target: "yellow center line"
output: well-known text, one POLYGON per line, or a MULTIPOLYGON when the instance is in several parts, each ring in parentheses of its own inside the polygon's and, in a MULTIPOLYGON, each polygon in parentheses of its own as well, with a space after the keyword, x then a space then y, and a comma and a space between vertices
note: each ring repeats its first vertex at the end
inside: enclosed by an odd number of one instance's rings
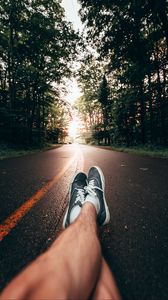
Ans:
POLYGON ((23 217, 35 204, 35 203, 39 201, 42 197, 63 175, 73 162, 75 161, 76 157, 77 154, 75 152, 75 154, 68 162, 65 166, 56 176, 40 189, 30 198, 28 199, 15 211, 1 224, 0 225, 0 240, 1 242, 17 224, 23 217))

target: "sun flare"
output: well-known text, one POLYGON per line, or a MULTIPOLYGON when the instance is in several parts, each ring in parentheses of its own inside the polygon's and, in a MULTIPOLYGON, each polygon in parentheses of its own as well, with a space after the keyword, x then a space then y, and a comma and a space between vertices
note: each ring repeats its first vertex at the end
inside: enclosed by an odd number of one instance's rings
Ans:
POLYGON ((68 131, 68 135, 72 138, 75 138, 77 135, 77 129, 78 125, 77 121, 73 120, 72 122, 71 120, 68 131))

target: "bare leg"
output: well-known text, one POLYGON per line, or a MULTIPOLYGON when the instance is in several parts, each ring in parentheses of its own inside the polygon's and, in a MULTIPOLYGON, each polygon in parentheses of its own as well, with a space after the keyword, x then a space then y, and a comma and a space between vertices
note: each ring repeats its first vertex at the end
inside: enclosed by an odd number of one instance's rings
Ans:
POLYGON ((53 300, 60 299, 88 299, 98 279, 101 268, 102 261, 100 244, 97 236, 96 213, 94 206, 90 203, 86 203, 83 207, 79 216, 76 221, 63 232, 53 244, 50 249, 38 258, 12 281, 3 292, 0 299, 18 299, 22 300, 27 299, 48 299, 53 300))
POLYGON ((93 300, 121 300, 121 297, 118 289, 114 278, 104 258, 102 258, 102 266, 98 281, 92 297, 93 300))

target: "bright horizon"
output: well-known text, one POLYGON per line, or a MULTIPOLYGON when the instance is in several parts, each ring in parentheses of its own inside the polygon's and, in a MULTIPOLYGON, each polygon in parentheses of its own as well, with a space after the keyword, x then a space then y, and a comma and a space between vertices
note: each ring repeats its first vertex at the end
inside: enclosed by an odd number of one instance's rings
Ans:
MULTIPOLYGON (((78 13, 80 6, 77 0, 62 0, 62 5, 65 10, 65 15, 67 19, 67 20, 71 22, 75 31, 82 31, 83 26, 78 13)), ((69 87, 67 88, 68 92, 66 96, 65 97, 66 101, 71 102, 69 103, 73 104, 77 98, 81 96, 81 93, 76 80, 74 77, 73 79, 68 81, 68 83, 69 87)))
POLYGON ((65 96, 66 100, 72 104, 76 101, 75 100, 81 96, 81 93, 76 80, 74 77, 72 80, 69 80, 69 85, 68 83, 69 87, 68 90, 69 90, 68 94, 65 96))

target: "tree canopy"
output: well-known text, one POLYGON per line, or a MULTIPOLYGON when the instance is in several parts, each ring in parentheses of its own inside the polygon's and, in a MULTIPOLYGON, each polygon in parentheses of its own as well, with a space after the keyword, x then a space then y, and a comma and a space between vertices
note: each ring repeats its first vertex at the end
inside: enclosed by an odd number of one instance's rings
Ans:
MULTIPOLYGON (((97 1, 87 0, 80 0, 82 8, 80 12, 82 20, 86 23, 87 37, 87 41, 96 51, 99 55, 97 59, 102 61, 107 66, 104 70, 110 86, 111 96, 111 106, 112 118, 111 127, 109 130, 112 142, 122 142, 128 145, 133 144, 141 144, 150 143, 168 145, 168 101, 167 97, 168 65, 168 21, 167 16, 168 8, 165 0, 157 1, 144 0, 138 1, 134 1, 126 0, 122 1, 104 0, 97 1)), ((96 84, 101 84, 101 80, 96 84)), ((97 99, 99 97, 97 92, 97 99)))
POLYGON ((48 127, 49 117, 53 109, 53 104, 59 102, 59 83, 66 77, 71 76, 71 66, 76 54, 76 45, 78 37, 72 28, 70 23, 65 20, 64 10, 61 6, 59 0, 52 0, 48 1, 42 0, 2 0, 0 6, 0 22, 1 28, 0 37, 1 41, 0 48, 0 116, 1 120, 0 127, 0 135, 1 139, 15 142, 28 143, 32 143, 33 139, 33 135, 38 136, 38 140, 41 140, 41 136, 44 136, 48 127))

